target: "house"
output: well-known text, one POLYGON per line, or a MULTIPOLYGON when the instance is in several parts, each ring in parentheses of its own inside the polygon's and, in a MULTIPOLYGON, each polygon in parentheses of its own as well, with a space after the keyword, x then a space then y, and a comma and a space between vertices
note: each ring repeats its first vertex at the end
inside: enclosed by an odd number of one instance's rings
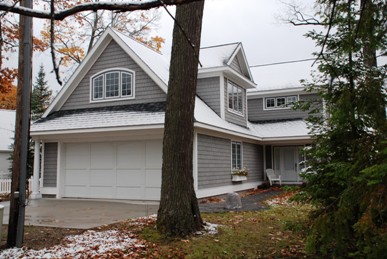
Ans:
POLYGON ((0 177, 4 177, 10 175, 9 169, 11 165, 9 159, 13 151, 11 147, 13 143, 15 127, 15 110, 0 110, 0 122, 1 120, 0 129, 0 177))
MULTIPOLYGON (((38 177, 40 170, 42 178, 40 189, 41 194, 57 197, 96 198, 143 200, 156 200, 160 199, 163 127, 169 68, 169 60, 159 53, 111 28, 107 29, 41 118, 32 125, 31 134, 36 143, 35 151, 42 145, 41 171, 39 161, 35 161, 34 177, 38 177)), ((253 188, 265 181, 264 169, 274 165, 283 156, 286 162, 279 162, 279 169, 284 167, 284 174, 290 173, 288 169, 290 162, 293 170, 299 170, 293 165, 301 159, 289 160, 290 152, 285 146, 291 145, 295 155, 296 147, 310 142, 305 123, 301 120, 262 123, 261 114, 254 105, 267 95, 249 90, 256 88, 241 43, 235 43, 203 48, 200 52, 200 60, 203 67, 199 67, 195 110, 193 157, 193 169, 194 185, 198 198, 253 188), (249 173, 245 181, 232 182, 232 168, 248 168, 249 173)), ((289 176, 289 182, 299 181, 296 175, 289 176)), ((290 98, 284 101, 289 103, 295 100, 290 98)), ((276 105, 281 105, 279 98, 276 105)))

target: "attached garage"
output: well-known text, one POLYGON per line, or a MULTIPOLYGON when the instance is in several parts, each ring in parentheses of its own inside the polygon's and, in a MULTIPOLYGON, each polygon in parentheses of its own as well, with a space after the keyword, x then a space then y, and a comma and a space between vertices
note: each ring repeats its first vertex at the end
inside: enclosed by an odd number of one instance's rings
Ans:
POLYGON ((68 143, 64 145, 61 167, 62 189, 62 197, 87 198, 124 199, 141 200, 159 200, 160 196, 161 180, 162 152, 162 140, 147 140, 145 141, 109 142, 93 143, 68 143))

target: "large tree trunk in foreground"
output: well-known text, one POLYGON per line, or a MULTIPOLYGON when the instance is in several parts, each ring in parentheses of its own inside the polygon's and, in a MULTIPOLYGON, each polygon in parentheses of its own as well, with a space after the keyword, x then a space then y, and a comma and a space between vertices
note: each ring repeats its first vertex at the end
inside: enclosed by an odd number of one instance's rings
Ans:
POLYGON ((169 80, 165 120, 165 128, 163 144, 163 153, 162 176, 161 197, 157 220, 157 228, 163 234, 169 236, 186 236, 202 228, 203 223, 201 218, 193 183, 193 136, 194 130, 193 125, 198 66, 198 62, 204 1, 200 1, 176 7, 176 20, 174 28, 169 80))

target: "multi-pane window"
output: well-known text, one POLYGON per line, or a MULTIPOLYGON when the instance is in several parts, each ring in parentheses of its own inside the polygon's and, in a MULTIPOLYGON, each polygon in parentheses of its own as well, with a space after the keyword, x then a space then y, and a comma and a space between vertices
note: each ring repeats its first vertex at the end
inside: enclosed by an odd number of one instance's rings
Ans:
POLYGON ((239 142, 232 142, 232 169, 240 169, 242 168, 242 164, 241 143, 239 142))
POLYGON ((292 106, 294 102, 296 102, 298 101, 298 97, 296 96, 284 96, 280 97, 269 97, 265 98, 265 108, 268 109, 287 108, 292 106))
POLYGON ((243 89, 234 83, 230 81, 228 81, 227 84, 228 104, 228 106, 229 110, 242 114, 243 114, 244 100, 243 89))
POLYGON ((119 72, 113 72, 109 73, 106 73, 105 76, 106 93, 106 97, 108 98, 111 97, 115 97, 119 96, 119 72))
POLYGON ((122 84, 121 95, 124 96, 131 96, 132 94, 132 75, 128 73, 123 73, 122 76, 122 84))
POLYGON ((93 80, 93 99, 102 99, 103 97, 103 75, 102 75, 95 77, 93 80))
POLYGON ((117 70, 112 71, 107 71, 103 73, 98 74, 92 77, 92 88, 92 100, 96 101, 101 100, 106 100, 133 97, 134 89, 134 73, 132 72, 117 70))

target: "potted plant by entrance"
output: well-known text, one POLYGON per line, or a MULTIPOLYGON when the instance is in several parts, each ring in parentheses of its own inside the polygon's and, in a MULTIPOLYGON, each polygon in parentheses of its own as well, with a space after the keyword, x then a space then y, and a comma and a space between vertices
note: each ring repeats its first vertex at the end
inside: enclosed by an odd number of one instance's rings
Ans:
POLYGON ((238 168, 233 169, 232 174, 231 172, 233 182, 237 182, 247 180, 248 170, 246 167, 244 167, 240 169, 238 168))

